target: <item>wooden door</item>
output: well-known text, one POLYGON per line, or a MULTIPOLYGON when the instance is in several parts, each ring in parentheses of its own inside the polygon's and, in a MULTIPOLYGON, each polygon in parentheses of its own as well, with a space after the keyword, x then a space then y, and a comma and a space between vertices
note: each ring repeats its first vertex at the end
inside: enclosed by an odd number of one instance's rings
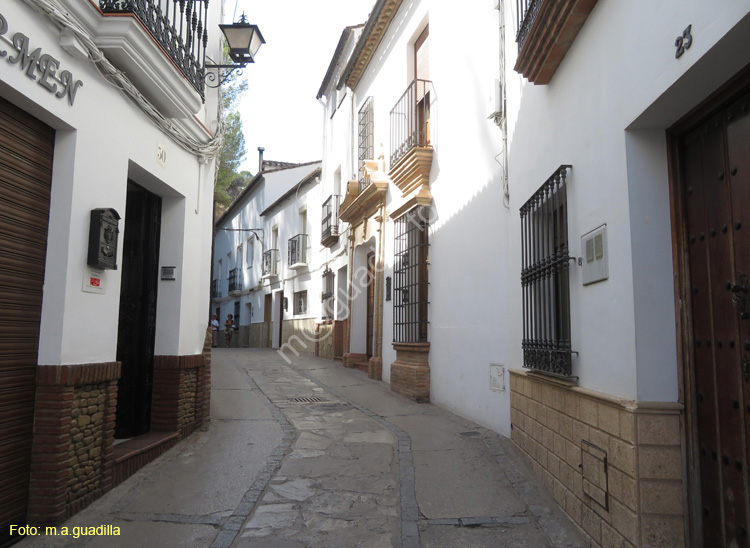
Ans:
POLYGON ((367 267, 368 271, 366 296, 367 300, 366 345, 366 354, 368 359, 373 356, 374 313, 375 306, 374 305, 375 273, 375 254, 372 252, 367 255, 367 267))
POLYGON ((266 332, 266 342, 265 346, 268 348, 272 348, 272 294, 266 294, 264 304, 264 321, 266 332))
POLYGON ((0 322, 0 495, 0 547, 9 542, 9 524, 26 524, 26 517, 34 414, 35 382, 45 267, 55 131, 49 127, 0 98, 0 307, 3 312, 0 322))
POLYGON ((700 477, 700 513, 704 547, 725 546, 749 546, 750 504, 748 497, 748 457, 750 453, 750 131, 750 94, 680 137, 678 143, 683 183, 683 194, 687 231, 686 237, 688 280, 686 291, 690 294, 692 329, 691 343, 693 391, 689 400, 694 402, 697 431, 697 466, 700 477))

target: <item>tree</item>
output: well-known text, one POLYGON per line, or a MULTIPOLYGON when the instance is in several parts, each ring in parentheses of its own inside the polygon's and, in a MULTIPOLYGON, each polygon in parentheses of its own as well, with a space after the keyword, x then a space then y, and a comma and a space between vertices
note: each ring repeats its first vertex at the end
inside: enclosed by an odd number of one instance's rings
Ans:
POLYGON ((237 104, 242 95, 247 89, 247 81, 230 78, 222 88, 222 115, 225 131, 223 147, 220 154, 217 178, 214 190, 214 207, 218 214, 224 211, 252 177, 249 172, 237 172, 246 155, 246 149, 240 114, 237 109, 237 104))

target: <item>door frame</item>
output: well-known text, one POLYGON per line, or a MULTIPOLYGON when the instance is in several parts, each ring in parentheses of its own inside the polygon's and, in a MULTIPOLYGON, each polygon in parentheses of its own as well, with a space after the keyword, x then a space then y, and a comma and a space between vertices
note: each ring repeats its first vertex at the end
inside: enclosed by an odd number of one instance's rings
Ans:
POLYGON ((667 130, 667 151, 672 234, 676 324, 679 391, 679 400, 685 407, 681 418, 684 437, 684 498, 686 505, 686 519, 685 530, 689 545, 698 548, 703 546, 701 506, 702 497, 700 479, 698 436, 698 424, 695 394, 696 385, 692 352, 693 344, 692 301, 689 268, 689 248, 686 207, 679 144, 680 138, 750 91, 750 65, 748 65, 667 130))

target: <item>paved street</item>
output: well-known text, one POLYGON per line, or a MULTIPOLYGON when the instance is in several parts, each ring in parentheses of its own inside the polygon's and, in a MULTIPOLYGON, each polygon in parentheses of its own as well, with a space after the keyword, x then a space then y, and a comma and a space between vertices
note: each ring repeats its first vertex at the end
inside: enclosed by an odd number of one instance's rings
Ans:
POLYGON ((26 539, 17 546, 151 547, 156 546, 271 548, 347 548, 357 546, 370 548, 541 547, 585 546, 585 542, 540 486, 509 440, 430 404, 416 404, 390 391, 387 385, 328 360, 299 356, 289 365, 272 349, 215 349, 213 359, 212 419, 210 427, 188 438, 64 524, 69 528, 110 524, 120 528, 120 536, 38 537, 26 539))

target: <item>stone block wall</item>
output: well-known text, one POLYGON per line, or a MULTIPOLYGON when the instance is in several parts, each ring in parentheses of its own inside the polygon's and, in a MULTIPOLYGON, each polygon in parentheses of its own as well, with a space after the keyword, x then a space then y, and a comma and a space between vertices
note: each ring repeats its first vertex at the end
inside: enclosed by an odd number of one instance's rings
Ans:
POLYGON ((204 385, 207 371, 203 354, 183 356, 154 356, 154 371, 151 419, 151 431, 179 432, 182 437, 187 436, 203 423, 205 407, 204 402, 206 395, 204 385))
POLYGON ((530 461, 532 466, 562 509, 585 531, 592 543, 598 546, 639 547, 685 546, 680 413, 682 408, 678 403, 640 403, 620 399, 527 371, 510 370, 512 439, 530 461))
POLYGON ((113 445, 117 399, 117 381, 120 376, 120 364, 116 362, 104 363, 37 367, 34 430, 30 479, 28 523, 41 525, 57 523, 75 513, 112 488, 113 445))
MULTIPOLYGON (((430 343, 392 343, 398 357, 391 365, 390 385, 392 390, 420 403, 428 403, 430 399, 430 371, 428 359, 430 343)), ((371 378, 377 378, 372 376, 372 370, 378 366, 373 357, 370 361, 371 378)), ((382 358, 379 365, 382 371, 382 358)))
POLYGON ((307 319, 287 320, 282 321, 282 346, 288 344, 301 354, 305 354, 314 355, 316 335, 316 320, 312 318, 307 319))
POLYGON ((253 348, 262 348, 267 347, 268 331, 270 328, 270 322, 259 322, 246 326, 248 330, 248 347, 253 348))
POLYGON ((317 326, 318 329, 317 334, 317 346, 316 355, 323 358, 334 359, 333 344, 333 323, 328 322, 326 323, 322 323, 317 326))

